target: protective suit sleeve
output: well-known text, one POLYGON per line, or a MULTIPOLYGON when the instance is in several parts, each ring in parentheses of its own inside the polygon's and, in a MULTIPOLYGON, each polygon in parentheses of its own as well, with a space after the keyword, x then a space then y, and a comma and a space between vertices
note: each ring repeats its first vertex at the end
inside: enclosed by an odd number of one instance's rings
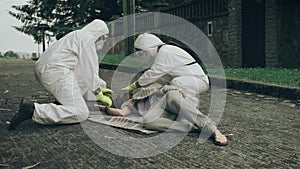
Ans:
POLYGON ((138 80, 138 82, 140 85, 141 86, 145 86, 152 83, 156 81, 163 76, 175 68, 176 68, 177 64, 173 62, 171 58, 173 58, 166 52, 159 52, 157 55, 155 60, 154 63, 150 69, 145 72, 144 73, 138 80))

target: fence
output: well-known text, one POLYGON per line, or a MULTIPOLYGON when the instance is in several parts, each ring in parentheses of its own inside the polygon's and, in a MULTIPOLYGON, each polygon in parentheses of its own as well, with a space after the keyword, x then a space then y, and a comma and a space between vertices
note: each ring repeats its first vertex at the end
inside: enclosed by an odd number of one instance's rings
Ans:
POLYGON ((191 21, 197 21, 209 18, 218 17, 226 15, 229 13, 228 8, 229 1, 227 0, 196 0, 198 1, 194 1, 189 4, 184 5, 162 11, 163 12, 177 16, 185 19, 191 21))
MULTIPOLYGON (((228 7, 228 0, 197 0, 185 5, 180 6, 161 11, 161 12, 173 15, 187 20, 192 22, 199 21, 210 18, 225 16, 229 14, 228 7)), ((174 17, 159 18, 159 19, 155 18, 155 15, 142 15, 136 14, 135 18, 136 32, 142 32, 146 30, 156 29, 162 26, 166 26, 171 25, 174 21, 173 22, 174 17)), ((112 36, 116 36, 123 35, 124 32, 123 27, 123 22, 121 19, 120 22, 116 22, 113 26, 111 24, 112 36)))

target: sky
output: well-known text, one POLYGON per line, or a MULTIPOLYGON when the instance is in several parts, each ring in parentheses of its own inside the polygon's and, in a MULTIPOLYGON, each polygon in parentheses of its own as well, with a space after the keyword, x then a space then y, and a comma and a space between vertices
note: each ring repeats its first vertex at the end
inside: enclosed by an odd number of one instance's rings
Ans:
POLYGON ((13 5, 22 5, 26 4, 27 0, 0 0, 0 19, 1 23, 0 30, 0 52, 3 54, 8 51, 11 50, 15 52, 23 52, 31 54, 32 52, 38 53, 38 49, 43 47, 38 47, 38 46, 34 41, 33 37, 29 36, 14 29, 13 26, 20 26, 23 24, 22 23, 12 16, 8 14, 9 9, 10 10, 14 10, 10 7, 13 5))

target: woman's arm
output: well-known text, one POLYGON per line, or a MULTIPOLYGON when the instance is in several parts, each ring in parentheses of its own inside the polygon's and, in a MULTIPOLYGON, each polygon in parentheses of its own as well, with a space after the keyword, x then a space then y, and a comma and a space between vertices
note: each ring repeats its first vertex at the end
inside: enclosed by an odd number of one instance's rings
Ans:
POLYGON ((103 111, 113 116, 127 116, 131 114, 131 111, 128 106, 126 106, 121 109, 113 108, 101 105, 95 104, 94 106, 99 108, 100 111, 103 111))

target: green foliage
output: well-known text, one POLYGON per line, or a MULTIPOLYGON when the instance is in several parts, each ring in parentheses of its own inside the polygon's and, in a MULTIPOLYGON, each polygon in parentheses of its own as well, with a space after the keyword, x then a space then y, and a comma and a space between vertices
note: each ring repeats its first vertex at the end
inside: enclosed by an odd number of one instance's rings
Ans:
POLYGON ((112 20, 112 16, 121 14, 121 10, 117 3, 117 0, 84 0, 86 1, 78 0, 42 0, 44 1, 36 0, 30 0, 24 5, 17 5, 11 6, 18 12, 9 11, 9 14, 21 21, 23 25, 19 27, 14 27, 19 31, 34 37, 35 41, 39 43, 42 41, 42 35, 41 30, 38 29, 38 25, 43 24, 43 23, 49 25, 49 30, 45 33, 48 39, 53 36, 58 39, 73 30, 77 29, 82 26, 88 23, 97 18, 106 21, 112 20))
POLYGON ((3 56, 6 58, 20 58, 18 54, 12 51, 7 51, 6 54, 5 52, 3 56))
MULTIPOLYGON (((28 35, 33 37, 37 43, 42 43, 42 30, 37 28, 41 24, 45 24, 49 25, 49 30, 46 31, 46 37, 49 42, 52 36, 58 39, 70 32, 79 28, 97 18, 106 21, 110 21, 117 17, 122 15, 122 0, 84 0, 86 1, 79 0, 28 0, 25 5, 15 5, 11 7, 18 12, 14 12, 13 10, 9 11, 9 14, 24 23, 20 26, 14 26, 15 29, 28 35)), ((136 0, 136 11, 139 12, 152 11, 156 10, 157 6, 162 5, 166 7, 174 6, 191 1, 192 0, 161 0, 163 1, 155 0, 136 0)))
POLYGON ((234 11, 235 9, 232 3, 232 0, 224 0, 225 4, 225 8, 230 12, 234 11))

